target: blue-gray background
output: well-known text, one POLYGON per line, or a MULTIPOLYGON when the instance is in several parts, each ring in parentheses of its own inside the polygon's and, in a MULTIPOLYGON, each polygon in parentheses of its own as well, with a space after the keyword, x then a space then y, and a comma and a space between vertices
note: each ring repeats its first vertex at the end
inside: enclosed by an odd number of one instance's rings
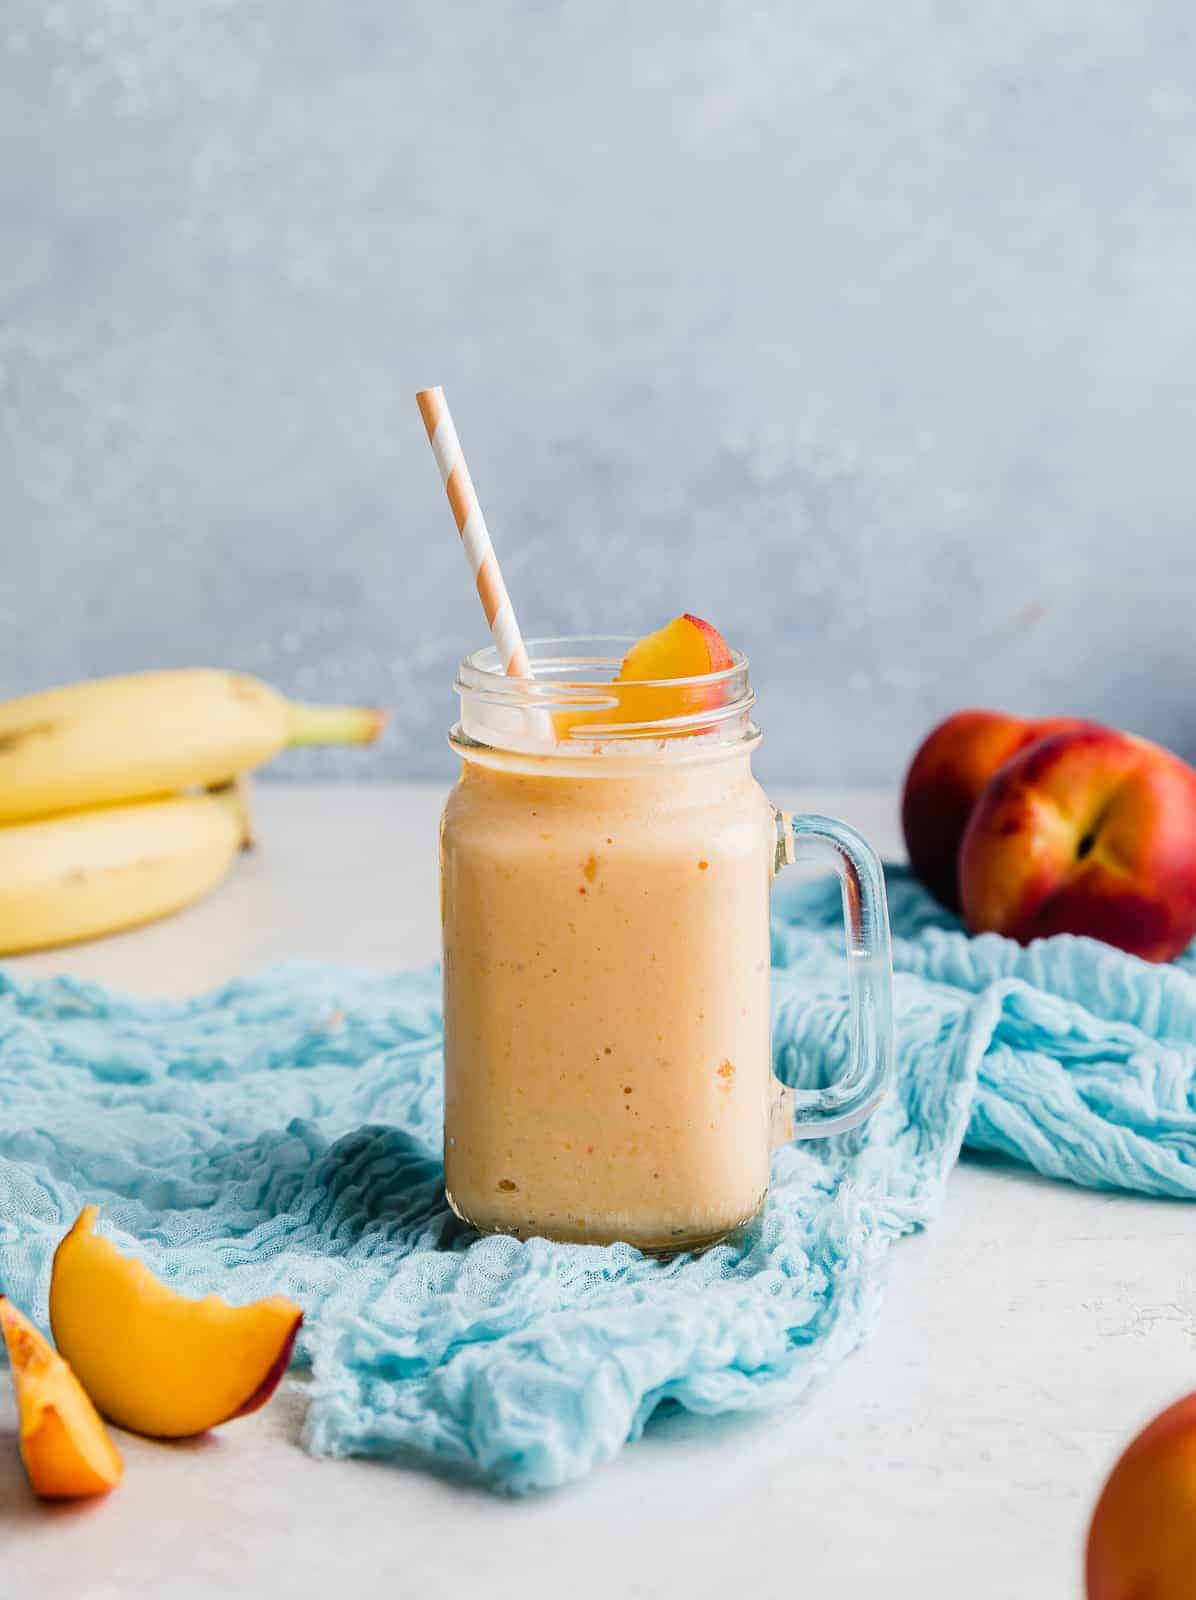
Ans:
POLYGON ((1196 56, 1190 0, 940 0, 498 0, 416 5, 387 0, 6 0, 0 13, 0 693, 100 672, 201 661, 241 666, 309 698, 363 697, 393 706, 393 730, 377 751, 293 756, 283 770, 405 776, 446 774, 452 663, 482 628, 414 403, 417 386, 446 385, 527 632, 651 628, 683 608, 709 616, 752 654, 767 733, 764 772, 802 780, 892 782, 930 721, 968 701, 1095 714, 1196 753, 1196 56))

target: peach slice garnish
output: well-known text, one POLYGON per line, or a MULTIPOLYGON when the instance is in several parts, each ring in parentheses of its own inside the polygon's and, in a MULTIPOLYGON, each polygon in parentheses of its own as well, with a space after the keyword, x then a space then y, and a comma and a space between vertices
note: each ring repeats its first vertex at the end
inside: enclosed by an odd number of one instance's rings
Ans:
POLYGON ((721 634, 709 623, 688 613, 676 618, 661 629, 638 640, 628 653, 621 667, 617 681, 632 682, 700 676, 724 670, 733 664, 732 654, 721 634))
POLYGON ((194 1435, 260 1408, 269 1399, 287 1368, 303 1312, 289 1300, 278 1295, 235 1308, 216 1295, 194 1300, 168 1289, 141 1263, 122 1256, 111 1242, 93 1231, 98 1208, 87 1206, 58 1248, 53 1263, 50 1292, 50 1319, 55 1341, 102 1414, 122 1427, 151 1437, 174 1438, 194 1435))
POLYGON ((732 652, 719 632, 709 623, 688 613, 674 619, 664 627, 638 640, 629 650, 611 687, 618 703, 597 711, 555 713, 557 738, 564 738, 572 728, 587 724, 647 723, 688 714, 718 703, 718 692, 691 685, 661 688, 615 687, 620 685, 655 684, 661 680, 698 678, 725 670, 733 665, 732 652))
POLYGON ((123 1462, 96 1410, 72 1370, 28 1319, 6 1298, 0 1296, 0 1323, 10 1362, 19 1415, 19 1449, 34 1493, 45 1499, 87 1498, 107 1493, 121 1481, 123 1462))

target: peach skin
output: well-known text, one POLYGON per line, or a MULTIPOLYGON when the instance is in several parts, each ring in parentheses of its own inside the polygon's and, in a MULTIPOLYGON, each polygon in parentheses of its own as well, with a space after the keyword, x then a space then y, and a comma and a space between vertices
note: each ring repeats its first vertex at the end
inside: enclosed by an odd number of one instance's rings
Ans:
POLYGON ((123 1462, 94 1406, 70 1368, 22 1313, 4 1297, 0 1297, 0 1323, 10 1362, 19 1415, 19 1448, 33 1492, 45 1499, 76 1499, 105 1495, 122 1480, 123 1462))
POLYGON ((1190 1600, 1196 1590, 1196 1394, 1189 1395, 1162 1413, 1135 1438, 1116 1464, 1098 1500, 1089 1530, 1085 1568, 1087 1600, 1190 1600))
POLYGON ((93 1232, 98 1209, 88 1205, 59 1246, 53 1261, 50 1291, 50 1322, 59 1351, 68 1359, 101 1413, 125 1429, 152 1437, 171 1438, 194 1435, 260 1408, 270 1398, 286 1369, 302 1319, 300 1308, 279 1295, 235 1308, 213 1294, 198 1300, 178 1295, 156 1279, 142 1263, 123 1257, 109 1240, 93 1232))
POLYGON ((1091 936, 1153 962, 1167 961, 1183 951, 1196 933, 1196 773, 1168 751, 1131 736, 1090 724, 1038 740, 1000 769, 973 810, 960 851, 960 882, 965 920, 971 932, 997 931, 1021 942, 1062 932, 1091 936))
POLYGON ((1083 724, 1078 719, 1060 718, 1029 720, 992 710, 964 709, 947 718, 932 730, 915 754, 906 776, 902 804, 902 826, 911 867, 917 877, 949 909, 959 910, 958 857, 960 844, 973 808, 993 775, 1006 761, 1040 737, 1083 724))

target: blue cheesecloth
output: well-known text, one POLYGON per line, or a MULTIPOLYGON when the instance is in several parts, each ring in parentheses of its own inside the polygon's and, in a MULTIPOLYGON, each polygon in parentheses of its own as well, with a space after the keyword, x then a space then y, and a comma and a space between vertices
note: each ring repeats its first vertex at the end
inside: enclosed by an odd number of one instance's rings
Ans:
MULTIPOLYGON (((140 1002, 68 978, 26 985, 0 973, 0 1288, 44 1325, 53 1248, 85 1202, 102 1206, 102 1228, 176 1289, 242 1301, 277 1291, 294 1297, 307 1313, 296 1356, 312 1373, 304 1442, 316 1454, 421 1459, 514 1493, 561 1486, 611 1458, 662 1409, 715 1414, 794 1402, 864 1338, 879 1310, 889 1244, 931 1221, 960 1148, 998 1152, 1058 1180, 1161 1196, 1196 1197, 1196 958, 1153 967, 1092 941, 1063 935, 1023 948, 996 936, 969 939, 902 869, 888 869, 894 943, 898 1070, 894 1089, 870 1122, 850 1133, 777 1150, 766 1208, 741 1234, 701 1256, 652 1261, 633 1249, 479 1237, 450 1215, 442 1193, 439 975, 434 971, 392 975, 307 964, 286 965, 182 1003, 140 1002)), ((809 1085, 841 1071, 849 1041, 838 885, 820 882, 779 890, 773 911, 775 1058, 782 1077, 809 1085)))

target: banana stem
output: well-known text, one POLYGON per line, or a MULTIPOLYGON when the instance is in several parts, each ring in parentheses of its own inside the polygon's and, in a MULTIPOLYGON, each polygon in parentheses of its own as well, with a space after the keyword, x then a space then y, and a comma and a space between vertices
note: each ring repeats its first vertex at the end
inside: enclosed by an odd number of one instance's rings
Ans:
POLYGON ((371 743, 377 738, 386 722, 386 714, 378 709, 362 707, 290 703, 287 745, 291 747, 333 743, 371 743))

